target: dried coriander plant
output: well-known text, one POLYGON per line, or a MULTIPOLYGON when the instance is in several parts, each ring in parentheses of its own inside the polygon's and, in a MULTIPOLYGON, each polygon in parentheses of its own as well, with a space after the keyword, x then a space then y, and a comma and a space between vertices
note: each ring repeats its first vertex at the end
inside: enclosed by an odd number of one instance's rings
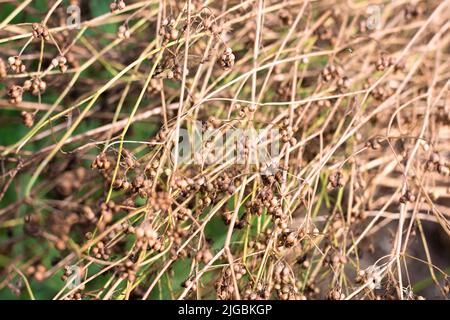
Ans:
POLYGON ((270 299, 293 300, 316 299, 447 299, 450 291, 450 183, 450 106, 449 85, 450 1, 391 1, 235 0, 215 1, 185 0, 116 1, 52 0, 44 1, 9 1, 1 4, 0 23, 0 297, 22 299, 270 299), (263 131, 265 139, 248 134, 263 131))

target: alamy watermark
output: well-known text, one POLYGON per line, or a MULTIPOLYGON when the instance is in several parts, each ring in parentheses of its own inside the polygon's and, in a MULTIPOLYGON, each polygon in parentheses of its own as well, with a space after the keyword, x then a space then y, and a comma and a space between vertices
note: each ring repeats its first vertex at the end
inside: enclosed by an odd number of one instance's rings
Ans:
POLYGON ((73 289, 79 286, 81 282, 82 270, 79 266, 74 265, 70 265, 65 267, 65 273, 67 276, 66 281, 68 290, 69 289, 73 289))
POLYGON ((66 10, 66 12, 68 16, 66 20, 66 24, 69 28, 70 29, 80 29, 81 27, 81 10, 79 6, 75 5, 69 5, 66 10))
POLYGON ((213 164, 223 164, 225 163, 243 165, 252 165, 256 166, 260 169, 260 173, 267 175, 274 174, 278 167, 280 155, 280 130, 277 128, 263 129, 248 128, 244 129, 240 128, 228 128, 225 130, 218 128, 205 127, 205 124, 199 121, 195 121, 189 130, 185 128, 180 128, 178 136, 174 133, 172 136, 172 143, 178 138, 178 156, 174 147, 171 154, 172 162, 177 156, 177 163, 190 165, 194 164, 202 166, 213 164))
POLYGON ((366 20, 366 25, 369 30, 372 30, 379 29, 380 25, 382 9, 382 5, 370 5, 369 7, 368 5, 366 12, 368 16, 366 20))

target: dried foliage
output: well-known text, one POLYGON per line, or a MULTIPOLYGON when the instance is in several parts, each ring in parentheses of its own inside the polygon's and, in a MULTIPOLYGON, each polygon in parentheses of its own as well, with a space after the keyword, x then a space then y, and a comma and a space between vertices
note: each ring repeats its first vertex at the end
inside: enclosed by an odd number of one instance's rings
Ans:
POLYGON ((449 180, 450 112, 450 1, 367 1, 239 0, 207 1, 193 0, 105 1, 45 1, 12 1, 0 3, 0 137, 0 297, 74 299, 335 299, 443 299, 449 296, 450 188, 449 180), (202 121, 202 132, 214 132, 205 145, 211 146, 217 133, 253 128, 278 129, 281 150, 278 164, 249 162, 253 148, 246 142, 242 153, 214 161, 184 163, 178 154, 180 129, 191 128, 196 121, 202 121), (72 25, 80 12, 81 25, 72 25))

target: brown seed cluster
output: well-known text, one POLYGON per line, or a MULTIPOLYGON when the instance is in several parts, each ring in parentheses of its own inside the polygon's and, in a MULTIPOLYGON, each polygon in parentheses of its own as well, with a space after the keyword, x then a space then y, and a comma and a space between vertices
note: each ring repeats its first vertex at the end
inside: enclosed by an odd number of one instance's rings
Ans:
POLYGON ((77 168, 63 173, 57 178, 56 185, 56 189, 59 194, 65 197, 69 196, 82 187, 83 182, 87 175, 87 170, 81 166, 77 168))
POLYGON ((426 170, 431 171, 436 171, 440 174, 446 176, 450 175, 450 169, 448 165, 438 152, 432 152, 430 156, 425 165, 426 170))
POLYGON ((26 270, 26 274, 30 276, 33 276, 36 281, 41 282, 45 280, 46 276, 47 269, 43 264, 39 263, 38 264, 29 266, 26 270))
POLYGON ((372 138, 367 141, 365 145, 366 147, 371 149, 373 150, 377 150, 381 148, 381 144, 382 140, 378 138, 372 138))
POLYGON ((171 41, 177 40, 179 36, 179 32, 176 28, 175 26, 176 22, 175 19, 173 19, 165 18, 162 22, 160 32, 159 30, 159 35, 163 37, 166 42, 173 40, 171 41))
POLYGON ((37 39, 42 39, 46 41, 49 41, 50 39, 50 34, 48 28, 44 25, 40 23, 33 23, 32 25, 32 29, 33 37, 37 39))
POLYGON ((141 226, 134 228, 132 227, 130 231, 134 233, 137 239, 136 243, 136 247, 141 248, 147 247, 148 248, 157 251, 163 250, 163 245, 160 239, 156 230, 150 225, 141 226))
POLYGON ((297 140, 294 136, 294 129, 290 124, 289 119, 285 119, 282 124, 281 137, 282 142, 287 143, 288 143, 292 146, 296 145, 297 141, 297 140))
POLYGON ((105 245, 104 242, 100 241, 95 244, 95 245, 92 249, 92 254, 93 254, 95 258, 99 259, 108 260, 110 257, 112 253, 112 252, 111 248, 105 245))
POLYGON ((100 170, 104 170, 106 171, 110 169, 111 167, 111 163, 108 159, 106 153, 103 152, 99 154, 93 162, 91 166, 94 170, 94 168, 98 168, 100 170))
POLYGON ((328 299, 331 300, 344 300, 345 298, 345 294, 343 294, 340 290, 336 289, 332 289, 328 294, 328 299))
MULTIPOLYGON (((16 209, 27 210, 19 228, 5 224, 0 251, 10 253, 29 279, 44 281, 57 271, 62 271, 64 282, 75 276, 71 267, 61 268, 61 264, 86 265, 86 272, 100 282, 72 292, 66 299, 127 298, 147 298, 163 286, 162 295, 169 297, 236 299, 260 300, 343 299, 348 295, 357 299, 397 299, 401 291, 406 299, 422 299, 409 288, 400 288, 396 273, 387 270, 381 287, 368 272, 357 272, 384 249, 375 245, 382 233, 394 231, 393 237, 385 237, 386 243, 395 243, 395 225, 367 219, 380 210, 399 182, 410 186, 399 198, 399 203, 418 202, 417 180, 427 186, 426 202, 434 201, 446 191, 445 178, 450 174, 445 133, 450 121, 445 85, 447 51, 425 50, 433 38, 438 49, 442 40, 434 36, 446 28, 439 14, 415 43, 396 29, 414 33, 420 17, 424 13, 420 5, 404 3, 393 7, 405 10, 405 16, 383 11, 383 33, 375 30, 361 11, 349 12, 339 5, 311 1, 295 29, 291 27, 303 5, 295 1, 267 3, 274 12, 260 17, 258 5, 247 1, 223 12, 224 5, 191 1, 189 14, 183 1, 166 0, 162 6, 128 6, 121 0, 109 0, 111 13, 85 22, 87 47, 78 41, 79 34, 69 28, 65 11, 60 5, 43 23, 33 23, 33 35, 22 48, 15 48, 16 41, 3 40, 8 61, 0 59, 0 72, 10 104, 16 104, 26 127, 33 127, 35 117, 49 126, 40 132, 33 130, 10 146, 24 147, 21 152, 4 147, 3 175, 13 183, 5 191, 22 190, 23 173, 40 175, 29 194, 0 210, 6 221, 15 221, 16 209), (239 163, 215 161, 217 137, 237 129, 260 128, 280 128, 275 140, 282 154, 251 162, 256 147, 263 145, 243 134, 230 144, 239 163), (201 122, 202 150, 196 163, 174 162, 170 152, 173 145, 171 133, 183 128, 192 129, 196 121, 201 122), (61 100, 75 106, 94 97, 95 101, 80 115, 89 128, 77 127, 77 132, 68 111, 79 117, 78 108, 65 110, 56 105, 47 113, 47 105, 26 112, 47 91, 44 101, 51 105, 61 100), (139 55, 157 30, 160 40, 153 49, 162 54, 143 59, 139 55), (104 23, 117 23, 117 32, 104 43, 99 27, 104 23), (395 161, 407 161, 416 142, 418 146, 409 172, 395 161), (184 266, 184 289, 170 285, 179 277, 179 265, 184 266), (70 80, 69 65, 76 71, 84 60, 82 77, 70 80), (143 89, 147 94, 139 108, 133 109, 134 98, 143 89), (147 88, 141 87, 150 66, 156 70, 147 88), (425 94, 432 91, 440 96, 430 109, 425 94), (423 121, 430 121, 421 139, 417 139, 423 121), (34 140, 42 144, 42 151, 32 151, 34 140), (55 152, 63 134, 64 152, 55 152), (260 40, 260 54, 254 52, 256 38, 260 40), (309 44, 297 49, 297 38, 309 44), (151 124, 146 132, 140 129, 139 124, 151 124), (388 122, 391 135, 383 136, 388 122), (88 159, 93 170, 83 169, 88 159), (123 71, 135 64, 131 75, 123 71), (405 78, 406 63, 412 75, 405 78), (146 27, 137 28, 144 17, 146 27), (428 59, 413 59, 425 53, 428 59), (26 71, 25 62, 35 69, 26 71)), ((405 248, 409 249, 418 235, 414 220, 403 226, 405 248)), ((435 212, 429 218, 430 226, 447 228, 446 217, 435 212)), ((440 5, 437 0, 420 1, 430 15, 440 5)), ((21 278, 10 267, 7 284, 11 289, 21 278)), ((14 292, 24 295, 24 283, 18 283, 14 292)), ((448 282, 440 291, 448 295, 448 282)))
POLYGON ((409 190, 406 190, 404 194, 399 198, 399 202, 404 204, 408 202, 414 202, 416 200, 416 196, 409 190))
POLYGON ((26 111, 22 111, 21 114, 21 118, 23 123, 26 127, 31 128, 33 126, 34 122, 34 115, 31 113, 26 111))
POLYGON ((128 259, 122 263, 117 269, 120 274, 120 277, 127 280, 133 283, 136 279, 136 274, 138 270, 138 265, 130 259, 128 259))
POLYGON ((347 257, 339 252, 333 252, 335 253, 330 252, 325 258, 325 262, 335 270, 336 270, 342 266, 345 266, 347 263, 347 257))
POLYGON ((189 252, 185 246, 182 250, 181 247, 185 238, 185 237, 189 235, 189 228, 184 228, 178 224, 178 225, 173 228, 174 229, 169 230, 167 234, 169 241, 173 243, 173 245, 170 251, 172 257, 179 258, 183 259, 189 256, 189 252))
POLYGON ((330 175, 328 178, 328 183, 330 188, 335 189, 340 188, 344 186, 343 176, 341 172, 339 171, 336 172, 331 174, 330 175))
POLYGON ((206 264, 210 262, 213 257, 213 256, 209 248, 205 247, 196 252, 195 259, 198 263, 202 262, 206 264))
POLYGON ((375 64, 377 70, 379 71, 383 71, 388 68, 394 65, 395 65, 395 59, 392 57, 388 57, 384 54, 381 54, 375 64))
POLYGON ((125 9, 126 5, 125 1, 121 0, 114 0, 110 5, 110 11, 112 12, 119 11, 125 9))
POLYGON ((14 73, 18 74, 23 73, 26 71, 26 67, 22 60, 19 56, 12 56, 8 58, 8 63, 10 68, 14 73))
POLYGON ((51 66, 54 68, 59 68, 62 73, 64 73, 68 70, 67 59, 67 58, 61 55, 60 55, 51 60, 51 66))
POLYGON ((32 92, 30 93, 35 96, 42 95, 45 91, 47 87, 47 86, 46 82, 42 80, 43 79, 36 77, 31 78, 33 79, 29 79, 24 82, 23 89, 26 91, 32 92))
POLYGON ((103 231, 109 223, 113 221, 114 215, 118 213, 121 209, 119 205, 115 204, 116 203, 110 200, 106 203, 101 203, 100 208, 100 218, 97 223, 97 226, 99 230, 103 231))
POLYGON ((275 289, 280 300, 303 300, 306 298, 299 293, 295 285, 295 282, 292 271, 288 265, 283 262, 279 262, 275 267, 273 273, 274 289, 275 289))
POLYGON ((323 69, 321 74, 322 78, 325 82, 329 82, 330 81, 333 79, 339 79, 343 77, 344 77, 344 72, 342 68, 342 67, 331 64, 329 65, 328 65, 323 69))
POLYGON ((232 49, 229 47, 227 47, 224 51, 220 57, 218 61, 220 66, 224 71, 228 71, 229 70, 234 66, 235 62, 235 56, 233 53, 232 49))
POLYGON ((270 299, 271 295, 271 291, 268 287, 268 286, 260 282, 259 281, 254 290, 251 282, 249 282, 244 291, 243 297, 241 297, 245 300, 266 300, 270 299))
POLYGON ((131 36, 131 34, 127 26, 127 25, 122 24, 124 25, 120 25, 117 31, 117 34, 118 38, 123 39, 129 39, 131 36))
POLYGON ((234 276, 236 280, 240 280, 247 272, 244 266, 239 264, 234 264, 232 269, 228 266, 222 269, 222 273, 218 280, 215 284, 217 299, 222 300, 227 300, 234 299, 235 291, 233 276, 233 272, 234 270, 234 276))
POLYGON ((8 92, 9 99, 9 103, 14 104, 18 104, 22 102, 23 100, 23 94, 24 90, 23 87, 17 85, 13 85, 9 87, 8 92))

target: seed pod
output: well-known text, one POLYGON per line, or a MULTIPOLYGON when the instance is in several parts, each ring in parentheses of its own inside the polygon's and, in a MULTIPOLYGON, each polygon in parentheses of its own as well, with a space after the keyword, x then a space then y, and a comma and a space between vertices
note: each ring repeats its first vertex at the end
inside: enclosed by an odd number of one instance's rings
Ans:
POLYGON ((235 56, 233 53, 231 48, 229 47, 227 47, 222 54, 219 60, 218 61, 221 67, 224 71, 226 71, 230 69, 234 66, 235 60, 235 56))

